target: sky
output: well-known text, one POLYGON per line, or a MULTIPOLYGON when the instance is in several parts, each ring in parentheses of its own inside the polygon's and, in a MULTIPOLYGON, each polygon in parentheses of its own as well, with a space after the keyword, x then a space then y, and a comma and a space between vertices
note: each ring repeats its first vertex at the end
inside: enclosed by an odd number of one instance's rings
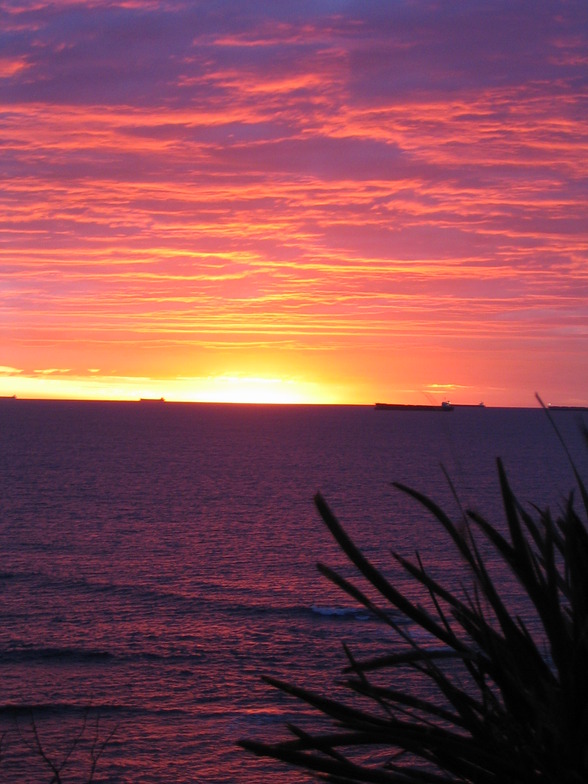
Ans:
POLYGON ((29 398, 131 399, 165 396, 166 400, 312 403, 441 402, 532 407, 537 391, 546 402, 588 406, 588 3, 581 0, 151 0, 0 0, 0 394, 29 398))

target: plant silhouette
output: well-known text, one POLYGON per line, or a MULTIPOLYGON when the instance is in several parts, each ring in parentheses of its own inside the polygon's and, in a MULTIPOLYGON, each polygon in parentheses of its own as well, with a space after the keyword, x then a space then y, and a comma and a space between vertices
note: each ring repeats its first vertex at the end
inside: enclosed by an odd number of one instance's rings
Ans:
POLYGON ((424 600, 411 599, 370 562, 353 542, 320 494, 314 499, 321 517, 346 555, 369 586, 362 588, 322 563, 317 566, 325 576, 393 629, 395 643, 389 653, 365 660, 356 659, 351 648, 344 646, 348 664, 334 696, 266 676, 266 682, 316 709, 319 729, 310 731, 289 725, 290 738, 280 742, 240 741, 240 745, 251 752, 312 771, 318 778, 333 782, 375 782, 385 784, 468 782, 479 784, 575 784, 588 781, 588 492, 575 468, 582 510, 578 513, 572 493, 556 518, 547 510, 526 510, 514 494, 501 461, 496 461, 506 525, 504 533, 474 511, 467 511, 457 523, 429 498, 406 486, 396 485, 431 513, 454 543, 467 569, 467 584, 458 589, 440 584, 426 569, 418 555, 413 562, 393 552, 395 561, 420 590, 424 600), (515 577, 518 593, 531 610, 533 625, 514 612, 495 577, 497 565, 515 577), (400 685, 405 668, 410 668, 415 689, 400 685), (423 630, 434 645, 423 643, 423 630), (408 629, 418 627, 417 640, 408 629))

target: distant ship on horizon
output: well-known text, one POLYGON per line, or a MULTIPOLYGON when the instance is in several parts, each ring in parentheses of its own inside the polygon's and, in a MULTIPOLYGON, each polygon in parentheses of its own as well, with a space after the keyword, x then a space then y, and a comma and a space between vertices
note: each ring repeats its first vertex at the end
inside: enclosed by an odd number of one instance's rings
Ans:
POLYGON ((482 400, 479 404, 454 404, 449 401, 443 401, 440 405, 434 404, 412 404, 390 403, 375 403, 375 410, 384 410, 433 411, 452 411, 456 408, 486 408, 485 404, 482 400))
POLYGON ((410 404, 388 403, 381 403, 377 402, 375 405, 375 410, 424 411, 453 411, 454 407, 449 401, 443 401, 440 405, 430 404, 410 404))
POLYGON ((549 411, 588 411, 588 406, 578 405, 556 405, 549 403, 547 407, 549 411))

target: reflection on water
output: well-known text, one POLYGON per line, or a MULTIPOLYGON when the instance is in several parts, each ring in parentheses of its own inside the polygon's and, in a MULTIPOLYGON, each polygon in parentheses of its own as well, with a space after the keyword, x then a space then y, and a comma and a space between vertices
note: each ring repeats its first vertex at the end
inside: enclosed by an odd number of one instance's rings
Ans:
MULTIPOLYGON (((319 489, 367 554, 392 575, 391 547, 409 556, 416 550, 449 582, 463 579, 462 568, 438 527, 417 504, 390 485, 395 479, 428 493, 452 510, 458 510, 439 465, 446 466, 464 506, 474 505, 494 521, 501 520, 494 457, 502 454, 520 499, 556 507, 573 485, 572 471, 542 410, 457 409, 449 414, 377 412, 365 407, 258 407, 167 404, 155 407, 136 404, 0 401, 2 497, 0 587, 0 672, 4 760, 0 764, 2 782, 42 781, 42 761, 32 753, 31 712, 44 746, 59 759, 86 716, 87 732, 71 762, 72 775, 114 726, 118 728, 99 762, 97 782, 275 782, 275 766, 245 755, 233 745, 239 737, 281 732, 286 720, 304 721, 303 709, 263 686, 258 675, 266 672, 301 683, 328 683, 342 665, 341 640, 368 651, 389 644, 392 635, 317 574, 315 561, 322 560, 349 574, 350 569, 322 526, 311 500, 319 489)), ((575 416, 562 412, 557 419, 582 472, 587 464, 575 416)), ((279 770, 281 783, 308 781, 302 773, 279 770)))

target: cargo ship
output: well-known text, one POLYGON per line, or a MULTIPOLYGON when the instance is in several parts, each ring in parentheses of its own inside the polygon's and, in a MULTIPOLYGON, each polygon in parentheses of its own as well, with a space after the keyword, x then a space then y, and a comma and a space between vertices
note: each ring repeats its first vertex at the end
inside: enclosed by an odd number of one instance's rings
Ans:
POLYGON ((448 401, 443 401, 440 405, 424 404, 408 404, 386 403, 375 403, 375 410, 411 411, 454 411, 454 406, 448 401))

